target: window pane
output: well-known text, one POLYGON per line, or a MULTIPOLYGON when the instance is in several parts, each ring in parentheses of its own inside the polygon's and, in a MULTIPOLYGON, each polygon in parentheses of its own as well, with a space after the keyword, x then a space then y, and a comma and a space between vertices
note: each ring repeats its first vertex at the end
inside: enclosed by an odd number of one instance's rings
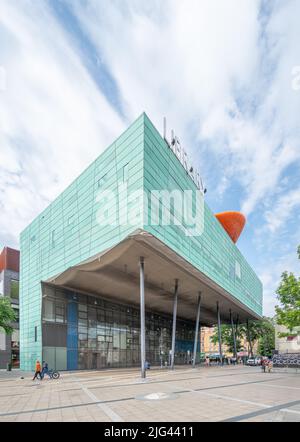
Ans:
POLYGON ((13 308, 15 315, 15 321, 18 322, 19 320, 19 309, 17 308, 13 308))
POLYGON ((55 321, 54 308, 54 301, 50 299, 45 299, 44 302, 44 320, 51 322, 53 322, 55 321))
POLYGON ((98 188, 101 188, 105 183, 107 179, 107 174, 105 174, 105 175, 101 177, 98 181, 98 188))
POLYGON ((128 178, 129 165, 128 162, 125 166, 124 164, 123 171, 123 182, 125 182, 129 179, 128 178))
POLYGON ((238 278, 241 279, 241 267, 239 263, 239 262, 236 261, 235 264, 235 273, 238 278))
POLYGON ((45 360, 48 364, 49 369, 55 369, 55 347, 43 347, 43 360, 45 360))
POLYGON ((56 347, 56 369, 59 370, 66 370, 67 368, 67 349, 63 347, 56 347))
POLYGON ((86 323, 89 322, 85 319, 83 319, 79 318, 78 323, 79 327, 84 327, 86 328, 88 324, 86 323))
POLYGON ((56 322, 59 323, 64 323, 64 316, 58 315, 56 315, 56 322))
POLYGON ((79 304, 78 307, 79 312, 87 312, 87 305, 85 304, 79 304))
POLYGON ((56 322, 59 323, 64 323, 65 319, 65 305, 63 302, 56 300, 56 322))
POLYGON ((10 292, 10 297, 13 299, 19 299, 19 281, 11 279, 10 292))

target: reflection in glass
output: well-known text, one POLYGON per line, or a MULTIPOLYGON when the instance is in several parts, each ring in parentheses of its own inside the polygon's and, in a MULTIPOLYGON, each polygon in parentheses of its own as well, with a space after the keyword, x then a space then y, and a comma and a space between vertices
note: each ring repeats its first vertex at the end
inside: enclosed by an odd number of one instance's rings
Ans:
MULTIPOLYGON (((43 321, 60 324, 67 322, 68 308, 68 298, 78 304, 78 324, 74 323, 78 333, 78 369, 98 369, 107 367, 130 367, 140 365, 140 326, 139 309, 133 306, 120 305, 95 296, 85 295, 67 290, 58 290, 49 286, 45 286, 43 302, 43 321)), ((168 365, 171 346, 172 318, 164 315, 159 315, 153 312, 146 312, 146 359, 153 365, 168 365)), ((194 323, 185 321, 178 318, 177 322, 176 339, 177 350, 175 356, 175 363, 181 364, 190 362, 190 357, 192 349, 194 336, 194 323)), ((58 362, 61 368, 66 365, 66 349, 62 347, 44 348, 45 354, 54 363, 58 362)))

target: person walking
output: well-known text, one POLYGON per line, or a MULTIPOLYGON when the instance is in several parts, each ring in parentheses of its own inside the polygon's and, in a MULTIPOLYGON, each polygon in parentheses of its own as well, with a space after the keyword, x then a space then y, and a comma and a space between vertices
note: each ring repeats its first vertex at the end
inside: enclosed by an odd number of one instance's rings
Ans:
POLYGON ((268 363, 268 374, 269 372, 270 374, 273 367, 273 363, 271 359, 268 363))
POLYGON ((41 381, 42 380, 41 369, 41 365, 39 360, 37 360, 35 366, 35 372, 34 376, 32 380, 34 381, 37 377, 38 375, 41 381))
POLYGON ((42 372, 41 374, 43 380, 44 377, 46 373, 50 379, 51 377, 49 372, 48 363, 45 361, 43 361, 42 364, 42 372))
POLYGON ((264 357, 262 360, 262 366, 261 364, 262 368, 262 370, 265 374, 266 371, 267 361, 264 357))

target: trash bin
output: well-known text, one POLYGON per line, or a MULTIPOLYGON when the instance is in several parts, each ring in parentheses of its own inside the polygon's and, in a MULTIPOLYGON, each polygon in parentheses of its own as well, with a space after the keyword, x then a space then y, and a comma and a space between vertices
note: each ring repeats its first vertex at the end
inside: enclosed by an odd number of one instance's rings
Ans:
POLYGON ((11 363, 7 363, 7 371, 11 371, 12 367, 12 364, 11 363))

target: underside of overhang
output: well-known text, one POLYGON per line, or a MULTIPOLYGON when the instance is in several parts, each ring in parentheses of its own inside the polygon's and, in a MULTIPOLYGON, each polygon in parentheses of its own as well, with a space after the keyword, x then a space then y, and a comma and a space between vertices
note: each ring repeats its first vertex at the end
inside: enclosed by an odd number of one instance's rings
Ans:
POLYGON ((106 250, 79 264, 69 268, 62 273, 44 282, 94 295, 98 295, 125 304, 139 305, 139 258, 144 256, 145 264, 145 305, 147 310, 172 315, 175 278, 179 280, 178 303, 178 317, 195 321, 198 294, 201 292, 201 324, 209 326, 216 324, 217 320, 216 311, 216 304, 219 300, 222 323, 229 323, 230 319, 229 310, 231 309, 234 317, 239 316, 239 322, 243 323, 248 319, 258 319, 259 317, 234 297, 152 235, 142 230, 138 230, 115 246, 106 250))

